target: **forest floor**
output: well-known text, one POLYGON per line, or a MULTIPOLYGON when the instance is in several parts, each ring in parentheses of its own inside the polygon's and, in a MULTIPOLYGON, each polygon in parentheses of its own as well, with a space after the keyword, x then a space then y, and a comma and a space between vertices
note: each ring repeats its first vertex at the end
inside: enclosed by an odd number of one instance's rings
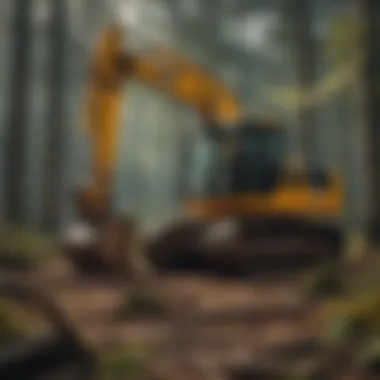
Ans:
MULTIPOLYGON (((302 287, 298 277, 259 279, 253 280, 227 279, 191 274, 183 275, 175 274, 156 276, 149 285, 150 296, 161 305, 161 312, 132 315, 125 318, 118 318, 116 312, 122 303, 136 292, 135 285, 127 281, 114 281, 80 277, 60 258, 23 277, 49 292, 84 338, 101 353, 119 345, 138 349, 143 352, 145 363, 154 373, 156 378, 175 379, 179 377, 194 378, 242 379, 277 378, 273 373, 291 372, 299 368, 322 367, 320 346, 326 326, 325 303, 319 299, 310 299, 302 287), (242 370, 248 366, 248 373, 242 370)), ((344 272, 345 281, 351 286, 350 293, 373 284, 378 272, 375 267, 380 268, 380 258, 374 258, 347 267, 344 272), (354 277, 357 284, 351 284, 354 277)), ((322 375, 321 379, 349 379, 352 374, 347 374, 347 365, 336 378, 322 375)), ((360 376, 354 371, 357 380, 371 378, 360 376)))
POLYGON ((136 290, 131 283, 78 277, 63 261, 57 261, 31 274, 29 279, 44 289, 48 289, 51 295, 82 334, 84 338, 100 351, 119 344, 142 348, 149 356, 149 366, 164 377, 176 378, 178 373, 183 371, 190 372, 189 366, 207 377, 219 375, 228 369, 248 363, 272 364, 270 353, 273 349, 288 346, 303 346, 313 344, 321 333, 317 302, 309 303, 296 280, 289 278, 250 280, 224 279, 192 274, 184 275, 171 274, 155 278, 150 286, 153 292, 152 296, 162 305, 164 311, 156 315, 138 315, 123 319, 117 318, 115 313, 123 301, 136 290))

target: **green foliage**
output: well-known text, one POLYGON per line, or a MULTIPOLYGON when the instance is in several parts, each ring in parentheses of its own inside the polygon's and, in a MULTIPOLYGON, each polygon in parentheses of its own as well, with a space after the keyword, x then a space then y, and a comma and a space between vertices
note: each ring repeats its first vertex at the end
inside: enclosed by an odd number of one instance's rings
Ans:
MULTIPOLYGON (((328 28, 323 47, 323 54, 330 68, 326 74, 316 82, 312 88, 304 89, 296 84, 285 86, 281 88, 277 88, 269 89, 268 94, 269 101, 286 110, 291 111, 313 107, 329 100, 346 89, 354 83, 356 64, 360 59, 360 55, 361 33, 362 25, 356 12, 347 10, 332 19, 328 28)), ((279 31, 281 36, 291 33, 291 26, 287 25, 282 27, 285 31, 279 31)))
POLYGON ((159 316, 165 314, 165 307, 161 301, 152 295, 137 291, 125 297, 121 302, 118 308, 116 313, 118 317, 122 318, 126 318, 137 315, 159 316))
POLYGON ((352 301, 352 307, 348 311, 348 316, 355 319, 360 320, 366 321, 371 331, 374 333, 380 332, 380 293, 376 292, 365 295, 356 299, 352 301))
POLYGON ((326 331, 326 338, 332 342, 352 340, 358 340, 362 341, 371 336, 375 336, 380 334, 380 294, 376 291, 375 293, 362 295, 354 298, 340 305, 337 309, 333 321, 328 327, 326 331))
MULTIPOLYGON (((347 10, 340 13, 332 19, 328 27, 324 45, 324 54, 329 63, 341 63, 350 60, 357 55, 362 31, 362 25, 356 11, 351 10, 347 10)), ((288 22, 281 22, 275 30, 272 31, 272 41, 280 46, 284 46, 284 42, 291 42, 295 32, 293 23, 288 22)))
POLYGON ((21 312, 10 301, 4 300, 0 300, 0 345, 18 338, 19 337, 24 335, 28 331, 25 318, 22 318, 21 312))
POLYGON ((325 54, 330 63, 340 63, 351 59, 357 55, 361 36, 361 24, 358 16, 356 12, 349 10, 343 12, 334 18, 330 24, 325 44, 325 54))
POLYGON ((295 362, 292 370, 284 376, 281 378, 284 380, 309 380, 313 379, 312 373, 314 367, 308 362, 295 362))
POLYGON ((362 349, 358 357, 358 361, 361 366, 368 371, 374 371, 378 372, 380 367, 380 338, 376 338, 369 341, 362 349))
POLYGON ((312 272, 307 275, 304 280, 304 288, 307 293, 311 296, 316 296, 320 297, 341 295, 344 291, 344 287, 341 279, 339 276, 339 265, 334 262, 330 262, 316 269, 312 272))
POLYGON ((293 372, 282 377, 282 380, 311 380, 313 379, 310 369, 306 369, 298 370, 300 369, 295 369, 293 372))
POLYGON ((358 297, 364 294, 373 294, 373 289, 379 289, 380 285, 380 275, 379 277, 380 269, 380 257, 377 255, 372 255, 374 256, 367 257, 368 261, 364 267, 359 263, 361 266, 359 273, 355 273, 355 277, 353 281, 349 285, 349 291, 353 296, 358 297))
POLYGON ((33 231, 24 228, 10 227, 2 227, 0 230, 0 265, 18 268, 30 268, 37 265, 51 256, 53 252, 58 250, 57 249, 52 239, 33 231))
POLYGON ((112 349, 106 352, 106 354, 101 357, 100 364, 100 380, 120 380, 129 379, 134 377, 137 378, 143 369, 143 356, 140 348, 133 346, 120 346, 112 349))
POLYGON ((282 380, 311 380, 312 378, 311 376, 298 374, 292 374, 284 376, 282 380))
POLYGON ((341 317, 334 320, 327 328, 325 332, 325 340, 329 343, 334 345, 338 343, 361 339, 367 335, 369 331, 369 327, 366 321, 357 317, 341 317))

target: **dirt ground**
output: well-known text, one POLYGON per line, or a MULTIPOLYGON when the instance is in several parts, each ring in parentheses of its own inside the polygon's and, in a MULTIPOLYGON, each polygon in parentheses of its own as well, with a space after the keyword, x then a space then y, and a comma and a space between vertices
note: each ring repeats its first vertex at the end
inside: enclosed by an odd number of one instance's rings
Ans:
POLYGON ((223 279, 196 275, 167 275, 154 278, 149 285, 153 295, 164 305, 166 311, 163 315, 139 317, 122 320, 115 318, 115 311, 122 300, 134 290, 133 285, 127 281, 111 281, 78 277, 65 262, 59 260, 30 275, 28 280, 36 284, 49 293, 52 298, 57 302, 85 339, 101 352, 112 345, 123 344, 144 347, 149 354, 149 365, 159 372, 171 377, 177 372, 179 363, 186 363, 208 373, 207 378, 213 377, 212 373, 219 373, 221 369, 246 363, 270 361, 270 352, 277 347, 310 344, 318 339, 321 328, 319 324, 315 305, 306 300, 297 282, 289 278, 250 280, 223 279))
MULTIPOLYGON (((297 275, 285 277, 246 279, 228 279, 196 274, 167 274, 150 278, 143 289, 164 308, 164 312, 157 315, 141 314, 122 319, 115 315, 122 302, 136 292, 136 284, 127 279, 107 279, 80 277, 63 259, 58 259, 33 272, 20 274, 20 280, 35 284, 43 290, 57 303, 85 340, 101 354, 118 345, 138 348, 144 352, 144 363, 155 375, 155 379, 228 379, 239 380, 281 378, 277 376, 258 375, 252 368, 258 368, 266 373, 276 371, 293 371, 296 364, 317 368, 326 361, 335 363, 350 360, 350 352, 321 353, 321 338, 326 329, 324 316, 327 305, 320 300, 310 300, 297 275), (249 368, 248 374, 243 371, 245 367, 249 368)), ((343 277, 352 278, 352 271, 362 266, 364 275, 355 278, 364 286, 372 284, 378 271, 372 261, 369 266, 364 262, 348 268, 343 277)), ((346 365, 341 365, 346 374, 329 377, 322 373, 317 379, 367 379, 358 375, 354 377, 346 365)))

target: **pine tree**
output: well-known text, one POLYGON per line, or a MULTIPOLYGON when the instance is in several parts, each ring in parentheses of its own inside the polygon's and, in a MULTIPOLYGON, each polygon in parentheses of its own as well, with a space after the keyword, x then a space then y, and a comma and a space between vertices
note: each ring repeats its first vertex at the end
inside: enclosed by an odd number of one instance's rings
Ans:
POLYGON ((380 118, 380 112, 379 108, 380 102, 380 68, 380 51, 378 38, 380 35, 380 27, 378 22, 380 15, 380 5, 379 1, 373 0, 357 0, 362 20, 363 29, 362 33, 364 60, 362 66, 363 73, 362 77, 364 84, 364 91, 365 109, 368 126, 368 150, 369 156, 368 158, 371 182, 371 207, 373 219, 372 223, 374 228, 374 237, 379 240, 378 233, 380 226, 380 130, 379 126, 380 118))
POLYGON ((65 0, 51 0, 51 16, 49 30, 49 56, 48 76, 49 84, 48 91, 49 91, 46 120, 47 126, 47 133, 45 157, 45 172, 44 176, 45 180, 43 192, 44 196, 43 200, 42 221, 43 228, 49 231, 53 231, 59 226, 60 210, 60 204, 62 200, 64 145, 64 136, 65 120, 67 120, 65 109, 65 99, 66 87, 65 70, 68 57, 66 48, 67 44, 67 40, 66 35, 68 27, 66 17, 65 0))
MULTIPOLYGON (((299 87, 305 90, 310 89, 313 85, 315 80, 317 61, 317 44, 311 28, 313 19, 312 8, 313 4, 311 0, 290 0, 287 11, 291 27, 290 34, 291 42, 293 45, 293 50, 296 72, 296 76, 299 87)), ((301 148, 300 152, 307 161, 307 164, 314 164, 317 157, 317 147, 315 146, 317 139, 316 118, 315 107, 303 107, 298 110, 297 117, 301 148)))
POLYGON ((5 164, 5 172, 4 201, 6 217, 9 223, 22 224, 24 221, 24 200, 26 196, 25 176, 26 168, 27 131, 29 124, 28 105, 29 107, 30 67, 31 57, 32 5, 33 1, 18 0, 14 0, 14 18, 12 32, 13 34, 11 58, 11 86, 9 94, 9 110, 4 160, 5 164))

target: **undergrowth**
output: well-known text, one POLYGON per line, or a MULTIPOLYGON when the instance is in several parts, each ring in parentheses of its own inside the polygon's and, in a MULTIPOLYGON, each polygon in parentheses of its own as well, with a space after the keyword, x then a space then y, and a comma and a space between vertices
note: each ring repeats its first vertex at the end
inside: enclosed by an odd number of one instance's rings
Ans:
POLYGON ((0 229, 0 267, 5 267, 9 269, 29 269, 37 266, 51 257, 54 252, 57 252, 57 248, 53 239, 40 233, 24 228, 6 226, 2 226, 0 229))
POLYGON ((101 356, 100 365, 100 380, 120 380, 138 378, 143 369, 143 353, 140 347, 129 345, 123 345, 125 346, 120 346, 107 350, 107 352, 101 356))
POLYGON ((153 295, 140 291, 136 291, 131 294, 126 295, 121 301, 116 310, 116 315, 120 318, 125 318, 144 315, 147 316, 160 316, 165 314, 166 310, 165 306, 161 300, 157 297, 153 295))

